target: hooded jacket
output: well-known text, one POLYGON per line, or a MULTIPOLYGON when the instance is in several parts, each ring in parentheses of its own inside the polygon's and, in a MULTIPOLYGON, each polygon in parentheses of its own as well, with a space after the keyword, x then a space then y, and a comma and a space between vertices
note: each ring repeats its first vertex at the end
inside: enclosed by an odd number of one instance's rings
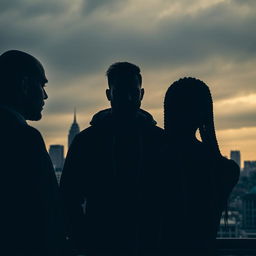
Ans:
POLYGON ((143 110, 139 110, 135 119, 130 123, 123 124, 115 120, 110 109, 106 109, 97 113, 92 119, 90 127, 84 130, 76 136, 69 150, 66 160, 61 181, 61 187, 69 220, 69 227, 68 234, 72 247, 79 252, 89 251, 94 252, 122 252, 132 254, 138 246, 139 238, 138 232, 140 221, 144 214, 141 205, 141 197, 143 190, 144 177, 147 172, 158 171, 153 170, 157 163, 158 157, 163 141, 163 130, 155 125, 156 123, 150 114, 143 110))

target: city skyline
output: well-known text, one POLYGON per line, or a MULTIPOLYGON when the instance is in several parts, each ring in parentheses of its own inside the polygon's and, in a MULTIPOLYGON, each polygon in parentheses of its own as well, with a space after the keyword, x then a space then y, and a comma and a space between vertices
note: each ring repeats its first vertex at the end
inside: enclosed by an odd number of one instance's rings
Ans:
MULTIPOLYGON (((77 113, 76 108, 74 108, 73 117, 73 123, 72 121, 69 125, 70 128, 67 130, 66 139, 66 143, 58 143, 55 141, 57 143, 53 144, 47 144, 47 148, 51 149, 51 146, 60 145, 64 147, 64 156, 65 158, 69 147, 69 146, 77 133, 79 133, 80 129, 79 127, 79 123, 77 120, 77 113), (70 139, 70 144, 69 142, 70 139)), ((244 159, 242 150, 237 149, 229 149, 225 155, 222 151, 222 155, 228 158, 228 159, 232 159, 240 166, 241 170, 245 167, 245 163, 249 165, 252 163, 256 162, 256 157, 251 159, 244 159), (232 157, 232 154, 238 154, 235 152, 238 152, 239 156, 239 160, 235 159, 238 157, 236 156, 235 155, 233 159, 232 157)))
POLYGON ((29 53, 38 58, 44 65, 49 82, 46 89, 49 97, 44 108, 42 121, 31 123, 43 134, 47 147, 51 144, 66 144, 66 132, 72 119, 71 111, 76 105, 81 129, 88 127, 92 115, 101 109, 110 107, 104 93, 107 88, 105 73, 110 65, 117 61, 127 61, 138 65, 141 69, 145 91, 142 107, 153 114, 159 126, 163 128, 163 100, 165 92, 171 83, 184 76, 191 76, 202 80, 209 86, 213 96, 217 136, 223 155, 228 155, 230 150, 239 149, 242 153, 242 161, 256 158, 256 71, 256 35, 255 31, 256 13, 256 1, 248 0, 146 0, 131 0, 127 1, 109 0, 105 1, 79 0, 70 1, 66 0, 57 1, 43 0, 34 1, 30 0, 18 1, 4 1, 0 3, 1 22, 0 31, 3 39, 0 43, 0 53, 10 49, 18 49, 29 53))
MULTIPOLYGON (((237 146, 235 146, 239 144, 229 142, 230 138, 228 138, 228 142, 225 146, 225 138, 222 133, 224 132, 217 130, 217 136, 222 155, 227 157, 230 158, 229 156, 231 151, 237 151, 237 150, 241 152, 241 167, 243 167, 244 163, 244 161, 251 161, 256 160, 256 148, 255 146, 255 151, 251 152, 248 152, 248 151, 245 144, 241 147, 246 150, 242 150, 237 146)), ((60 128, 61 134, 55 138, 49 138, 47 135, 47 131, 46 133, 42 132, 44 136, 47 149, 50 145, 57 144, 65 145, 64 151, 66 155, 68 148, 68 135, 67 135, 71 125, 74 118, 72 113, 71 111, 69 115, 70 117, 70 122, 65 123, 64 127, 68 130, 64 131, 60 128)), ((87 128, 91 124, 89 124, 94 113, 98 112, 92 112, 92 113, 91 117, 85 116, 85 119, 81 118, 81 114, 78 114, 77 109, 76 111, 76 115, 80 122, 78 122, 81 131, 87 128)), ((157 125, 163 128, 163 121, 159 121, 155 118, 158 124, 157 125)), ((41 126, 37 123, 33 122, 32 125, 40 127, 41 126)), ((231 138, 234 137, 231 135, 235 132, 232 130, 230 130, 231 138)), ((255 132, 255 138, 256 136, 256 130, 255 132)), ((65 117, 66 121, 68 118, 65 117)), ((100 109, 97 110, 100 111, 100 109)), ((106 108, 108 107, 107 105, 106 108)))

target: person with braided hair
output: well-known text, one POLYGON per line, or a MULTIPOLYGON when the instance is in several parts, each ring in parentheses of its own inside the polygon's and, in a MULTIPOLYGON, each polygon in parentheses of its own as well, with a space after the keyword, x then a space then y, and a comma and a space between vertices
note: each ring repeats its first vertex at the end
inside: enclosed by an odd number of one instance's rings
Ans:
POLYGON ((220 151, 215 133, 213 111, 213 104, 211 94, 208 86, 203 82, 197 79, 188 77, 181 79, 173 83, 167 90, 164 101, 164 127, 168 142, 168 146, 166 159, 168 159, 166 166, 168 166, 163 174, 163 181, 161 219, 161 246, 165 254, 170 251, 170 255, 214 255, 215 249, 215 241, 221 217, 226 208, 226 220, 227 218, 227 200, 233 188, 238 181, 240 172, 238 165, 234 161, 229 160, 222 156, 220 151), (196 134, 198 129, 202 140, 197 139, 196 134), (170 185, 170 181, 175 181, 174 184, 170 185), (172 173, 167 169, 171 167, 172 173), (172 201, 172 206, 170 203, 170 197, 172 201), (172 209, 174 204, 176 210, 172 209))

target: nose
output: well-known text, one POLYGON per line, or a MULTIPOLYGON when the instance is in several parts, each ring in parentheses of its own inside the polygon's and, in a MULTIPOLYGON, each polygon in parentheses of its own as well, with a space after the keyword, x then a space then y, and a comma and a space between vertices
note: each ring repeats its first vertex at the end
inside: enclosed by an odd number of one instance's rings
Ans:
POLYGON ((45 101, 48 97, 47 93, 46 92, 44 88, 43 91, 43 98, 45 101))

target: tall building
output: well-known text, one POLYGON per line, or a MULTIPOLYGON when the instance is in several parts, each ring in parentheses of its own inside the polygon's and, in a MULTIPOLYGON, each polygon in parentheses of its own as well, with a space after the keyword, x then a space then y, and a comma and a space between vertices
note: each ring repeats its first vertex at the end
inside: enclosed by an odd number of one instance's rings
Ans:
POLYGON ((68 148, 69 148, 74 138, 80 131, 80 130, 79 126, 76 120, 76 108, 74 111, 74 119, 69 131, 68 138, 68 148))
POLYGON ((244 161, 244 170, 256 170, 256 161, 244 161))
POLYGON ((256 161, 244 161, 244 163, 243 174, 242 172, 243 176, 245 176, 249 177, 251 174, 256 172, 256 161))
POLYGON ((232 151, 230 153, 230 159, 231 159, 237 163, 238 164, 240 169, 241 169, 241 158, 240 151, 236 150, 232 151))
POLYGON ((62 145, 50 145, 49 152, 50 157, 52 161, 55 171, 62 170, 64 163, 64 146, 62 145))

